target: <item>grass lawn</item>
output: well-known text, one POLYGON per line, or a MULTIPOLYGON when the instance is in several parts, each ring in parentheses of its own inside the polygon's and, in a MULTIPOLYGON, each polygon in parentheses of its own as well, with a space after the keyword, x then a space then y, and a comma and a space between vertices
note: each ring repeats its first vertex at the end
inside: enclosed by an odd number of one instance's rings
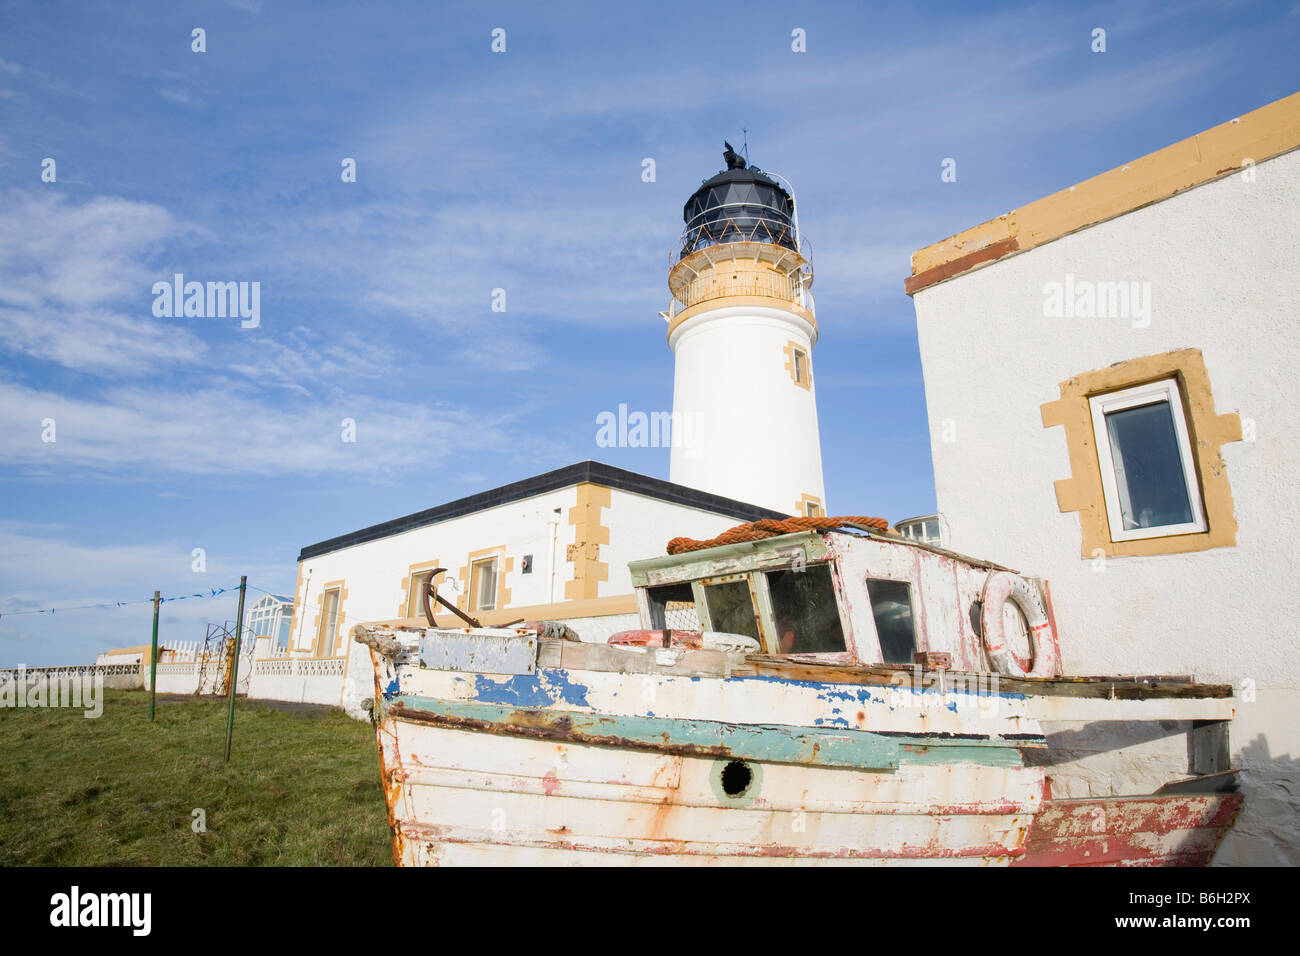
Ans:
POLYGON ((391 848, 372 727, 336 711, 304 708, 291 712, 258 702, 237 701, 231 763, 223 763, 227 707, 225 700, 159 697, 154 724, 147 720, 148 695, 141 691, 105 691, 102 717, 87 720, 79 709, 0 709, 0 865, 392 865, 391 848), (206 833, 193 831, 196 807, 206 812, 206 833))

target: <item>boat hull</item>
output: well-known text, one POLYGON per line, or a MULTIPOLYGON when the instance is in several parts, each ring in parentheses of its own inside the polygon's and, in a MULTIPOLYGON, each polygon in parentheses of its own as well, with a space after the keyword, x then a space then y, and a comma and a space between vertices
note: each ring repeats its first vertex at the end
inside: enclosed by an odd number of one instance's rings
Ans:
POLYGON ((753 778, 744 794, 730 796, 721 783, 730 758, 689 756, 590 744, 574 744, 445 728, 394 717, 379 728, 396 861, 401 865, 477 864, 544 865, 764 864, 769 865, 927 863, 993 865, 1010 863, 1022 853, 1026 833, 1041 802, 1041 770, 1019 766, 989 766, 978 763, 904 762, 895 770, 876 771, 779 763, 745 762, 753 778))

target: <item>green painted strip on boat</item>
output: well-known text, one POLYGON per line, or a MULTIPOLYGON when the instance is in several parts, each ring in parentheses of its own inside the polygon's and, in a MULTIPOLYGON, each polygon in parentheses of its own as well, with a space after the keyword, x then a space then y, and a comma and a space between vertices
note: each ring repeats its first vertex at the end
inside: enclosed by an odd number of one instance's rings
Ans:
POLYGON ((918 764, 972 762, 993 766, 1018 766, 1021 758, 1015 747, 1001 741, 896 737, 840 728, 814 728, 785 725, 751 725, 679 718, 608 715, 403 695, 386 702, 387 717, 481 732, 690 755, 721 757, 764 762, 874 770, 894 770, 901 762, 918 764))
POLYGON ((1005 741, 997 740, 964 740, 954 743, 946 741, 935 744, 931 738, 892 738, 900 744, 900 762, 904 764, 921 765, 946 765, 956 763, 977 763, 984 766, 1007 767, 1024 766, 1023 758, 1018 748, 1005 741))

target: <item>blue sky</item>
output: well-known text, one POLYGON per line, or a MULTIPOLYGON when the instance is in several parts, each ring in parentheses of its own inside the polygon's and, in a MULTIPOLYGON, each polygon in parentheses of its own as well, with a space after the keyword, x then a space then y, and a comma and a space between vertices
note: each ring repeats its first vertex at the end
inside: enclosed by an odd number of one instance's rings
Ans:
MULTIPOLYGON (((911 302, 902 292, 912 250, 1296 91, 1300 6, 1294 2, 1039 4, 504 4, 207 2, 203 3, 0 3, 0 665, 86 662, 105 647, 148 642, 148 607, 22 615, 15 611, 191 593, 248 579, 263 589, 291 591, 301 545, 587 458, 667 478, 667 450, 597 448, 595 416, 606 409, 671 409, 672 363, 658 311, 667 305, 666 273, 686 196, 721 167, 720 142, 749 136, 750 159, 793 180, 814 259, 820 340, 814 356, 828 500, 833 511, 900 519, 935 507, 926 416, 911 302), (260 281, 261 326, 243 330, 236 319, 154 318, 152 284, 179 272, 198 281, 260 281), (341 182, 342 158, 357 160, 357 183, 341 182), (341 419, 357 421, 357 442, 341 442, 341 419), (490 311, 492 289, 506 289, 507 312, 490 311), (506 53, 490 52, 492 29, 506 30, 506 53), (941 162, 956 159, 957 182, 940 182, 941 162), (191 51, 192 28, 206 29, 206 53, 191 51), (1089 49, 1095 27, 1106 29, 1106 53, 1089 49), (193 548, 206 550, 206 573, 191 571, 193 548), (44 158, 56 160, 57 182, 41 182, 44 158), (793 29, 806 31, 807 52, 791 51, 793 29), (641 181, 645 157, 656 160, 656 182, 641 181), (45 418, 56 420, 56 442, 41 441, 45 418)), ((163 640, 199 640, 205 621, 234 617, 227 597, 164 604, 163 640)))

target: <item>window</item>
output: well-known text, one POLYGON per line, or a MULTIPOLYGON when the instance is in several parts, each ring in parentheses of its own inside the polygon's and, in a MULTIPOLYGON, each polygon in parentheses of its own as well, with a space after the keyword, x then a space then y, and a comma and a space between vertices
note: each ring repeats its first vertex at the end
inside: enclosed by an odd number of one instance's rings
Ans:
POLYGON ((432 571, 424 571, 420 572, 411 572, 405 618, 412 618, 424 617, 424 605, 423 596, 430 580, 432 571))
POLYGON ((1194 459, 1178 383, 1173 378, 1089 398, 1111 538, 1115 541, 1204 532, 1206 527, 1194 459))
POLYGON ((1237 527, 1223 444, 1242 440, 1242 422, 1237 412, 1217 413, 1204 358, 1197 349, 1183 349, 1116 362, 1101 369, 1075 373, 1060 384, 1060 398, 1040 407, 1045 428, 1063 427, 1070 474, 1055 481, 1055 494, 1060 511, 1078 513, 1080 557, 1088 560, 1103 556, 1144 556, 1190 552, 1235 545, 1237 527))
POLYGON ((767 579, 777 635, 777 653, 788 654, 845 653, 847 649, 841 623, 829 564, 815 564, 799 570, 789 569, 767 572, 767 579))
POLYGON ((652 588, 647 590, 651 624, 653 629, 700 630, 699 616, 696 612, 692 587, 689 582, 652 588))
POLYGON ((706 585, 704 590, 711 630, 748 636, 760 641, 754 605, 747 580, 737 580, 706 585))
POLYGON ((797 503, 794 514, 812 517, 821 517, 824 513, 824 509, 820 499, 814 495, 803 494, 797 503))
POLYGON ((324 592, 321 607, 321 614, 318 630, 316 652, 317 657, 333 657, 337 631, 340 590, 336 588, 324 592))
POLYGON ((785 368, 792 382, 798 386, 810 391, 812 375, 809 353, 805 344, 789 340, 783 350, 785 357, 785 368))
POLYGON ((881 650, 883 662, 889 664, 913 664, 916 652, 916 641, 911 599, 911 589, 909 583, 879 579, 868 579, 866 582, 881 650))
POLYGON ((925 516, 909 519, 898 523, 895 528, 903 537, 923 543, 942 546, 942 538, 938 516, 925 516))
POLYGON ((473 562, 472 567, 472 605, 475 610, 493 610, 496 606, 497 584, 497 571, 498 561, 496 557, 473 562))

